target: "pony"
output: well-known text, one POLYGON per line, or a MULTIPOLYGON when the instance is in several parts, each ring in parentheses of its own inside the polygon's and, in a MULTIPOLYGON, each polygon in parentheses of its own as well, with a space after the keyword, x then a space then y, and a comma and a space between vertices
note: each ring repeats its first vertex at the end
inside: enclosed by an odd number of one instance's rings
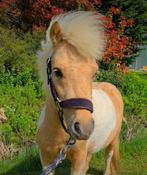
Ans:
MULTIPOLYGON (((71 162, 71 175, 85 175, 89 167, 89 163, 93 153, 97 152, 102 149, 105 149, 107 157, 106 160, 105 175, 113 175, 117 174, 119 154, 119 137, 123 116, 123 102, 122 97, 118 89, 112 84, 105 82, 93 82, 93 78, 98 70, 98 65, 96 61, 101 59, 106 45, 106 40, 104 26, 101 14, 95 12, 85 11, 78 11, 74 12, 70 12, 53 17, 48 28, 45 41, 42 41, 42 49, 37 54, 38 57, 37 62, 46 93, 46 103, 41 112, 37 134, 37 143, 39 147, 41 163, 44 170, 56 157, 68 139, 70 134, 76 141, 67 151, 67 157, 71 162), (63 121, 60 121, 58 110, 58 106, 61 101, 62 103, 63 121), (48 66, 50 65, 49 76, 46 70, 48 66), (52 86, 48 84, 48 79, 52 81, 52 86), (47 63, 47 58, 51 58, 50 64, 47 63), (65 101, 71 103, 69 104, 63 105, 65 101), (52 87, 56 92, 52 92, 52 87), (55 101, 55 96, 58 96, 55 101)), ((54 175, 53 171, 50 175, 54 175)))

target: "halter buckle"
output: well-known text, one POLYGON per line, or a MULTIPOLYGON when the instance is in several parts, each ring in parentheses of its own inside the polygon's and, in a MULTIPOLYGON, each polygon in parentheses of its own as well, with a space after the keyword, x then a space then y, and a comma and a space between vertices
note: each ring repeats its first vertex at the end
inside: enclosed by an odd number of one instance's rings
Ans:
POLYGON ((62 108, 60 104, 61 100, 57 97, 55 102, 58 109, 58 111, 62 111, 62 108))

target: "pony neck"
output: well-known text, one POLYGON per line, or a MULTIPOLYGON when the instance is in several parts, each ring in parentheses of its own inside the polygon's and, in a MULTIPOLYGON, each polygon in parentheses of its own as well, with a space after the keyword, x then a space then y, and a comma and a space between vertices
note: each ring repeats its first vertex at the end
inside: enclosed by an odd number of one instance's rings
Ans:
POLYGON ((47 95, 46 109, 45 120, 48 120, 50 124, 52 124, 56 123, 56 124, 60 125, 60 122, 58 114, 57 107, 50 91, 49 92, 47 95))

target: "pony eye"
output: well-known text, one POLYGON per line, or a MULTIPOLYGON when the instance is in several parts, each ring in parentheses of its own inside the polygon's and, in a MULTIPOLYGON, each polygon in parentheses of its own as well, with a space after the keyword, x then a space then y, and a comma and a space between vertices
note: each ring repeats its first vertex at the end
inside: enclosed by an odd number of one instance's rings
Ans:
POLYGON ((54 74, 56 78, 62 78, 63 76, 63 75, 62 71, 58 68, 54 68, 53 71, 54 74))

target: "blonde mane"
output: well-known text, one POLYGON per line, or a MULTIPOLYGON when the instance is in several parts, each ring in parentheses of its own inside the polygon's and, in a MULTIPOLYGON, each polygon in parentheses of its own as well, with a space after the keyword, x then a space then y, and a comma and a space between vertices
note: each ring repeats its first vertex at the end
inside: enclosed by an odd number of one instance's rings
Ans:
POLYGON ((64 37, 63 39, 67 41, 69 43, 76 47, 76 48, 80 54, 87 57, 87 58, 91 58, 99 60, 103 57, 102 56, 105 46, 104 27, 101 18, 103 17, 100 14, 95 12, 78 11, 76 12, 71 12, 63 14, 53 17, 50 23, 50 25, 46 33, 46 40, 42 42, 42 50, 37 53, 38 59, 37 64, 38 62, 39 70, 40 68, 41 77, 46 88, 47 79, 46 70, 46 59, 52 55, 53 49, 52 43, 50 39, 50 30, 52 25, 57 21, 59 24, 63 32, 64 37))

